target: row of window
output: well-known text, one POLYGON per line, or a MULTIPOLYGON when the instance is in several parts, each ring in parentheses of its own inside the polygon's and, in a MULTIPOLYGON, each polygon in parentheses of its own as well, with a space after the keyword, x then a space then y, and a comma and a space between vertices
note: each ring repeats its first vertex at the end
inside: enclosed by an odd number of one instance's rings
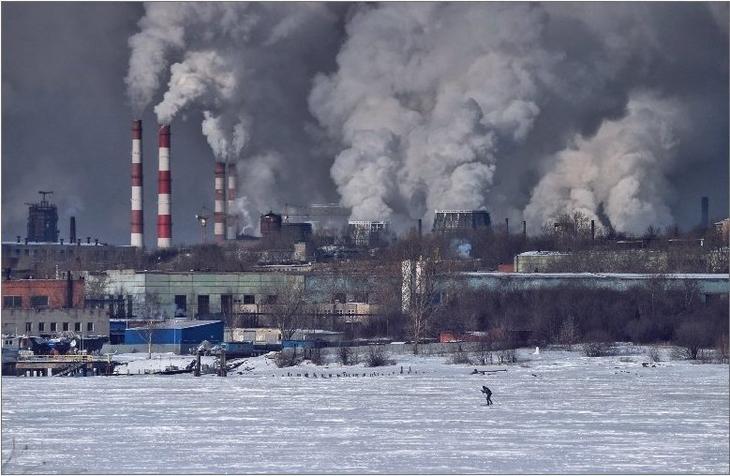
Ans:
MULTIPOLYGON (((46 332, 46 322, 37 322, 37 332, 46 332)), ((51 332, 58 332, 58 323, 54 322, 51 322, 48 331, 51 332)), ((94 332, 94 322, 86 322, 86 332, 94 332)), ((82 322, 74 322, 74 332, 81 332, 82 326, 82 322)), ((32 322, 25 322, 25 331, 28 333, 33 332, 32 326, 32 322)), ((69 322, 62 322, 61 325, 61 331, 69 331, 69 322)))
MULTIPOLYGON (((3 296, 3 308, 22 308, 22 296, 3 296)), ((39 296, 30 296, 30 306, 34 308, 39 308, 48 307, 49 303, 49 296, 39 296)))

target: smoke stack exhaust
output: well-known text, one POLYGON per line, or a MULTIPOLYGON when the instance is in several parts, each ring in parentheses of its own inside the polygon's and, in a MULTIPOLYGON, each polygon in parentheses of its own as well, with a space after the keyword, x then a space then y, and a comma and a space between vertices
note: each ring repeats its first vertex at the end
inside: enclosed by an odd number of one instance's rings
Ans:
POLYGON ((703 196, 701 200, 701 226, 704 231, 709 227, 709 199, 707 196, 703 196))
POLYGON ((76 221, 75 216, 71 216, 70 219, 69 241, 71 243, 75 243, 77 239, 76 234, 76 221))
MULTIPOLYGON (((142 120, 134 120, 132 123, 132 142, 131 185, 131 226, 130 245, 141 249, 144 245, 143 226, 144 226, 143 209, 143 173, 142 150, 142 120)), ((75 222, 74 229, 72 241, 75 241, 75 222)))
POLYGON ((225 239, 225 211, 224 206, 225 194, 224 190, 225 180, 225 163, 216 161, 215 164, 215 170, 214 189, 215 193, 214 206, 214 238, 216 243, 222 243, 225 239))
POLYGON ((227 229, 226 238, 229 240, 236 240, 237 228, 236 218, 234 214, 237 191, 237 177, 236 164, 233 163, 228 164, 227 189, 227 212, 226 221, 227 229))
POLYGON ((157 248, 169 248, 171 245, 172 233, 171 210, 171 182, 170 159, 170 125, 160 125, 158 134, 159 148, 158 181, 158 206, 157 229, 157 248))

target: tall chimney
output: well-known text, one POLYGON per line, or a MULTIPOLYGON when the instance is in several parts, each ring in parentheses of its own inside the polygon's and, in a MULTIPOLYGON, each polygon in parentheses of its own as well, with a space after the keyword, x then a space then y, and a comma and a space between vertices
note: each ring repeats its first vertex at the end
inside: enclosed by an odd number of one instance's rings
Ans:
POLYGON ((144 224, 143 207, 143 172, 142 149, 142 120, 134 120, 132 123, 132 158, 131 169, 131 229, 130 246, 141 248, 144 246, 143 228, 144 224))
POLYGON ((509 218, 505 218, 505 224, 506 234, 509 235, 509 218))
POLYGON ((236 218, 234 213, 235 207, 235 203, 237 192, 237 178, 236 163, 229 163, 228 165, 227 188, 228 186, 227 195, 227 211, 226 222, 227 228, 226 239, 231 240, 235 240, 236 238, 237 229, 236 218))
POLYGON ((69 241, 71 243, 75 243, 77 238, 76 235, 76 221, 75 216, 71 216, 70 219, 69 241))
POLYGON ((595 240, 595 221, 593 218, 591 221, 591 234, 592 242, 596 241, 595 240))
POLYGON ((701 226, 703 230, 707 229, 709 226, 709 200, 707 196, 703 196, 701 200, 701 226))
POLYGON ((215 163, 215 171, 214 188, 215 192, 214 211, 214 238, 216 243, 222 243, 225 239, 225 210, 224 206, 225 194, 224 188, 225 176, 225 163, 217 161, 215 163))
POLYGON ((171 210, 171 182, 170 159, 170 125, 160 125, 158 134, 159 150, 158 179, 158 206, 157 229, 157 244, 158 248, 169 248, 171 245, 172 233, 171 210))
POLYGON ((420 217, 418 220, 418 234, 419 240, 422 236, 422 220, 420 217))
POLYGON ((523 238, 526 238, 527 234, 526 222, 524 219, 522 222, 522 230, 523 238))

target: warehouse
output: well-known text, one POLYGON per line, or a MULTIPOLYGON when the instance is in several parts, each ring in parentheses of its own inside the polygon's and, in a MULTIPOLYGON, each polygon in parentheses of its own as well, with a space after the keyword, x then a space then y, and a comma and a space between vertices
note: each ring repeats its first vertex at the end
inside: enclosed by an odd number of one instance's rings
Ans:
POLYGON ((153 323, 126 329, 124 333, 124 345, 105 347, 104 351, 133 352, 147 352, 150 346, 152 352, 173 352, 177 354, 185 354, 194 352, 203 341, 207 341, 212 344, 223 342, 223 331, 224 327, 222 321, 205 321, 169 320, 158 323, 153 323))

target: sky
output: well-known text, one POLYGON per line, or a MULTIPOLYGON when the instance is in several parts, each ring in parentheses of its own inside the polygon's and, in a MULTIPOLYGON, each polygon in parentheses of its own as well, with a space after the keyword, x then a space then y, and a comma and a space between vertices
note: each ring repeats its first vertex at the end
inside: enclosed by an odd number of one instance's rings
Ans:
POLYGON ((213 163, 216 157, 238 162, 240 224, 253 233, 258 214, 281 209, 285 203, 337 202, 352 208, 353 219, 387 219, 403 229, 418 218, 430 219, 435 208, 488 208, 494 222, 527 219, 532 231, 561 211, 579 211, 615 227, 638 233, 649 225, 691 227, 699 222, 700 197, 709 196, 711 218, 728 216, 728 4, 549 5, 533 4, 295 4, 261 5, 232 4, 50 3, 2 3, 2 240, 25 236, 27 202, 38 200, 37 190, 52 190, 59 209, 59 236, 68 237, 68 218, 76 215, 78 235, 116 244, 129 243, 131 121, 139 116, 144 123, 145 242, 154 245, 156 212, 156 122, 172 123, 173 242, 199 242, 200 231, 194 214, 213 207, 213 163))

